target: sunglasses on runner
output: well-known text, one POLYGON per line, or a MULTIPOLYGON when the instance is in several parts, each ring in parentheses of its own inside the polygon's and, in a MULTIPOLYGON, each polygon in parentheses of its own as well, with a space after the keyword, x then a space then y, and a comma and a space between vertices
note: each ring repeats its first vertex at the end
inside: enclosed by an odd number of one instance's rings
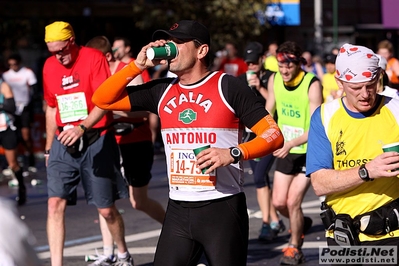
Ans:
POLYGON ((53 55, 61 55, 61 56, 66 54, 66 52, 68 52, 70 44, 70 40, 69 39, 65 46, 58 51, 56 52, 52 52, 53 55))

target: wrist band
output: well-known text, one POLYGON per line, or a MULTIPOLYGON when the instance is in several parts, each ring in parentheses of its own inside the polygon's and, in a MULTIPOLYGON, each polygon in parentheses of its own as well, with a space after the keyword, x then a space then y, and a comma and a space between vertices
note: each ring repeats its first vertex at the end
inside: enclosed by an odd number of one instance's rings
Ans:
POLYGON ((50 152, 50 150, 45 150, 44 152, 44 156, 49 156, 50 152))

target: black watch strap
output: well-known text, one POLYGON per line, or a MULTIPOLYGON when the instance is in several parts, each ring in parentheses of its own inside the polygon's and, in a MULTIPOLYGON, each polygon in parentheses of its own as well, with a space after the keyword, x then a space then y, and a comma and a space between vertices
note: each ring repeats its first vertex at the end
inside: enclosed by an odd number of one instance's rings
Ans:
POLYGON ((83 124, 79 124, 78 126, 83 133, 85 133, 87 129, 83 124))
POLYGON ((365 168, 365 164, 362 164, 359 169, 358 172, 359 176, 362 180, 366 182, 371 181, 375 180, 369 177, 369 173, 366 167, 365 168))
POLYGON ((235 164, 239 162, 242 156, 242 153, 240 149, 236 147, 230 147, 230 154, 234 160, 232 164, 235 164))

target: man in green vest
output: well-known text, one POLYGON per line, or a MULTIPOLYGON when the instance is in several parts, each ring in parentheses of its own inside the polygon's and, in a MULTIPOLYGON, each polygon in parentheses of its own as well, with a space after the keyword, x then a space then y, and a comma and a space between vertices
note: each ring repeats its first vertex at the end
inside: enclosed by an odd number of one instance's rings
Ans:
POLYGON ((322 89, 321 82, 314 74, 305 72, 300 66, 307 62, 302 56, 302 50, 295 42, 284 42, 277 50, 277 57, 279 72, 271 76, 268 81, 268 90, 269 94, 266 105, 266 109, 272 114, 277 111, 278 124, 284 136, 285 141, 283 148, 276 150, 273 154, 276 158, 276 168, 274 176, 273 197, 273 204, 280 213, 289 219, 291 235, 288 246, 283 249, 283 256, 280 262, 283 265, 295 265, 303 262, 304 258, 301 248, 303 243, 304 233, 312 226, 312 219, 303 216, 301 205, 305 194, 310 184, 310 180, 305 175, 306 153, 307 147, 308 133, 311 115, 314 111, 322 102, 322 89))

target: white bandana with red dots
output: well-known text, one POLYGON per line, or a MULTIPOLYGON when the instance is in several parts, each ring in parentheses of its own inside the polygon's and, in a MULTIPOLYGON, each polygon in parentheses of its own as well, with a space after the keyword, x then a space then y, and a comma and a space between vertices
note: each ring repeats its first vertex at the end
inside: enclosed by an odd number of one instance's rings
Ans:
POLYGON ((380 72, 380 68, 381 57, 373 52, 372 50, 367 47, 349 44, 347 43, 342 46, 337 56, 336 63, 336 77, 342 81, 352 83, 356 83, 367 82, 373 80, 380 72))

